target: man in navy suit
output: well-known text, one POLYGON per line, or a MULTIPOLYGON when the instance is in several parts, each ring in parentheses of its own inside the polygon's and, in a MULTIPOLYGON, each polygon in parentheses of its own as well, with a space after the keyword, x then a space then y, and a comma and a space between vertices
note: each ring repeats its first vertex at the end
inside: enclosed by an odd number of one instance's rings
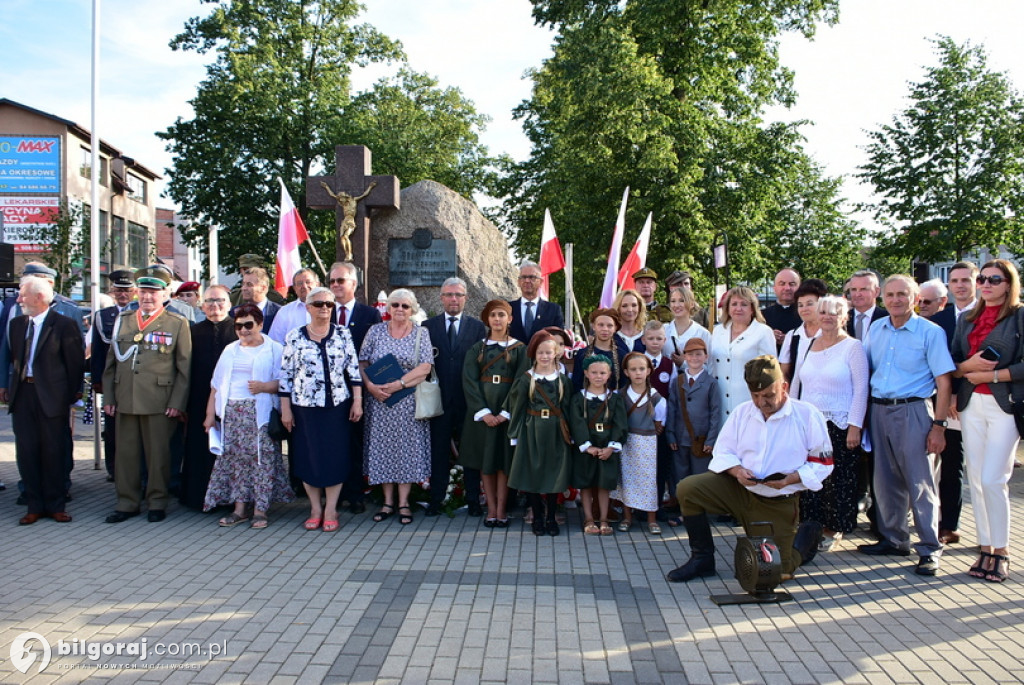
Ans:
MULTIPOLYGON (((266 270, 261 267, 254 267, 246 270, 242 277, 241 286, 241 303, 251 303, 260 308, 263 315, 263 322, 261 330, 264 334, 269 332, 275 317, 281 306, 269 300, 268 295, 270 288, 269 276, 266 270)), ((234 307, 229 314, 234 318, 234 307)))
MULTIPOLYGON (((355 301, 355 293, 358 286, 358 271, 351 262, 335 262, 330 268, 328 285, 335 297, 335 323, 348 329, 352 337, 357 355, 370 326, 381 322, 381 316, 376 308, 355 301)), ((364 425, 362 421, 352 425, 350 432, 350 472, 344 482, 340 500, 348 502, 351 513, 361 513, 365 511, 363 492, 363 439, 364 425)))
MULTIPOLYGON (((847 323, 847 334, 861 341, 866 350, 869 343, 869 330, 873 321, 888 316, 888 312, 882 307, 877 305, 877 299, 880 293, 878 275, 869 270, 861 270, 854 273, 846 283, 844 289, 845 294, 851 304, 851 308, 847 323)), ((861 511, 866 511, 872 532, 876 531, 876 509, 872 492, 874 463, 870 452, 865 452, 858 471, 858 499, 861 511)), ((869 416, 866 416, 863 431, 868 431, 869 416)))
POLYGON ((536 332, 548 326, 564 327, 563 312, 560 306, 542 299, 539 294, 542 279, 540 265, 525 260, 520 267, 518 283, 522 297, 510 301, 513 310, 510 332, 511 336, 527 344, 536 332))
POLYGON ((69 446, 70 407, 81 395, 81 384, 85 369, 84 346, 79 328, 74 321, 51 310, 53 287, 47 280, 31 277, 22 278, 19 299, 23 313, 10 322, 9 335, 13 371, 11 375, 10 406, 16 443, 16 459, 24 486, 24 499, 29 511, 18 523, 27 526, 44 517, 50 517, 59 522, 70 522, 72 517, 65 512, 67 471, 66 456, 69 446))
MULTIPOLYGON (((431 516, 437 515, 445 498, 450 480, 451 443, 458 447, 467 406, 462 383, 462 373, 465 356, 472 345, 486 337, 487 329, 479 319, 464 314, 467 296, 467 285, 461 278, 449 278, 442 285, 440 295, 444 313, 428 319, 424 324, 429 333, 434 352, 434 362, 442 395, 444 412, 431 420, 432 464, 430 481, 431 495, 426 515, 431 516)), ((482 512, 479 502, 481 477, 479 470, 466 468, 464 472, 465 490, 469 516, 480 516, 482 512)))

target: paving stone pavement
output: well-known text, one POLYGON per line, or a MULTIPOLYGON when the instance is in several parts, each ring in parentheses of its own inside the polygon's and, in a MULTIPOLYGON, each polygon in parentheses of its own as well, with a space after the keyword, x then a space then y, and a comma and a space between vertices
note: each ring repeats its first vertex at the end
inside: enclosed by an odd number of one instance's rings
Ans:
MULTIPOLYGON (((964 573, 974 559, 972 513, 967 505, 960 525, 964 542, 950 547, 934 580, 915 576, 911 559, 866 557, 854 550, 867 536, 855 533, 784 586, 795 601, 777 605, 715 606, 708 595, 742 591, 732 576, 732 552, 738 529, 716 525, 718 576, 682 585, 665 582, 664 574, 688 558, 684 532, 666 526, 664 535, 652 538, 638 528, 609 537, 585 537, 573 510, 561 536, 536 538, 517 519, 508 530, 482 528, 479 518, 417 516, 412 526, 343 513, 338 533, 305 532, 306 501, 272 508, 268 529, 218 528, 215 516, 172 506, 166 522, 150 524, 142 516, 114 526, 102 522, 115 501, 104 471, 92 470, 92 444, 78 425, 71 525, 44 520, 28 527, 16 525, 24 509, 15 505, 17 476, 9 417, 0 416, 0 477, 9 487, 0 497, 0 683, 141 682, 190 683, 772 683, 1003 683, 1024 681, 1024 594, 1018 570, 1003 586, 971 579, 964 573), (39 673, 40 644, 30 642, 37 660, 24 675, 10 661, 12 642, 28 630, 40 634, 52 647, 51 663, 39 673), (89 654, 87 650, 145 641, 146 655, 89 654), (59 654, 59 640, 79 653, 59 654)), ((1017 513, 1024 510, 1024 478, 1018 470, 1010 487, 1017 513)), ((1024 531, 1019 515, 1012 529, 1016 542, 1024 531)))

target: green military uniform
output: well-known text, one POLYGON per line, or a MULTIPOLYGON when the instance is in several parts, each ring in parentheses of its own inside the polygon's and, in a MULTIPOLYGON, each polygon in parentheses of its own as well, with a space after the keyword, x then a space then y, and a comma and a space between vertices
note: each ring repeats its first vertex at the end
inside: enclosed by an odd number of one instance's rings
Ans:
POLYGON ((569 422, 574 442, 572 454, 572 473, 571 482, 573 487, 582 489, 595 487, 607 490, 616 489, 619 479, 620 455, 617 451, 606 460, 601 460, 588 453, 581 452, 579 448, 587 443, 594 447, 603 448, 612 443, 624 444, 628 436, 628 420, 624 399, 619 393, 607 391, 604 398, 593 396, 588 399, 586 390, 573 395, 570 405, 569 422))
POLYGON ((675 319, 671 310, 667 305, 655 302, 647 305, 648 320, 656 320, 662 323, 669 323, 675 319))
POLYGON ((508 438, 517 440, 516 449, 508 479, 509 488, 537 494, 553 494, 562 492, 568 487, 570 473, 569 446, 563 438, 560 422, 567 417, 572 386, 567 377, 562 373, 550 380, 538 377, 534 384, 534 391, 531 395, 531 372, 518 377, 509 393, 505 406, 511 417, 508 430, 508 438))
POLYGON ((165 415, 168 408, 186 411, 192 345, 188 320, 164 308, 144 321, 140 331, 140 310, 124 311, 116 321, 103 378, 103 386, 108 393, 106 403, 116 405, 117 460, 114 468, 119 512, 138 512, 140 507, 140 460, 144 452, 148 471, 148 482, 145 496, 150 510, 165 511, 169 499, 168 488, 171 461, 170 440, 178 420, 165 415))
POLYGON ((498 343, 487 344, 486 340, 474 344, 466 354, 463 369, 463 388, 466 401, 466 416, 461 438, 459 461, 465 467, 477 469, 487 476, 502 471, 507 474, 511 469, 514 452, 507 435, 508 422, 504 422, 492 428, 474 418, 477 413, 485 409, 496 415, 501 413, 514 381, 524 373, 529 365, 525 344, 515 340, 506 347, 498 343))

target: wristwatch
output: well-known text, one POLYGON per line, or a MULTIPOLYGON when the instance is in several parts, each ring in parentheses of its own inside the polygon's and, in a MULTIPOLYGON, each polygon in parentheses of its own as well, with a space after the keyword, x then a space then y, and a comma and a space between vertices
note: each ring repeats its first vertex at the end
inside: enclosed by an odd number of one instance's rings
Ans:
POLYGON ((948 422, 945 420, 937 420, 937 419, 932 421, 933 426, 938 426, 944 428, 948 427, 948 422))

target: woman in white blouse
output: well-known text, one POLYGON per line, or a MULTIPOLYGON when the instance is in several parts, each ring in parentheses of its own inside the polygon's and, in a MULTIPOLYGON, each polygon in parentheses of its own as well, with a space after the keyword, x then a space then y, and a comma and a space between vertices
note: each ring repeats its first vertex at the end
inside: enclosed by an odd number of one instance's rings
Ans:
POLYGON ((829 551, 838 540, 855 529, 858 510, 857 470, 864 419, 867 407, 869 371, 867 357, 861 342, 847 334, 845 329, 849 306, 843 297, 828 296, 820 299, 817 306, 820 328, 819 336, 813 340, 807 355, 797 371, 791 394, 819 409, 826 419, 833 450, 834 470, 819 491, 801 493, 801 518, 820 522, 825 529, 819 551, 829 551))
POLYGON ((737 286, 726 292, 722 323, 715 327, 711 340, 711 351, 707 369, 717 380, 726 419, 738 405, 750 399, 750 393, 744 380, 744 365, 759 355, 776 355, 776 346, 773 332, 764 322, 755 294, 749 287, 737 286))
POLYGON ((819 279, 807 279, 801 283, 794 294, 798 315, 802 322, 798 327, 786 333, 778 356, 784 375, 788 382, 792 382, 796 369, 806 357, 810 342, 817 338, 820 332, 817 308, 817 302, 829 293, 826 283, 819 279))
POLYGON ((666 343, 663 353, 671 358, 677 369, 681 372, 685 365, 683 353, 686 343, 690 338, 697 337, 704 341, 706 345, 710 350, 711 336, 708 330, 691 318, 698 309, 697 303, 690 289, 685 287, 676 287, 671 289, 669 300, 669 307, 673 315, 673 321, 664 324, 666 343))

